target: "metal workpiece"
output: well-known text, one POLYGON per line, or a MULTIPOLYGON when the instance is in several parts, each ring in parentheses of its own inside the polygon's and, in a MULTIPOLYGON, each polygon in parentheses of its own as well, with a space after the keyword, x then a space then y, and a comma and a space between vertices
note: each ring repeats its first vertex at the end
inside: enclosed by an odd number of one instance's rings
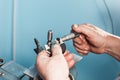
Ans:
MULTIPOLYGON (((63 54, 65 52, 66 48, 66 46, 64 42, 72 39, 79 36, 81 34, 77 33, 74 33, 76 32, 71 33, 60 38, 56 38, 55 41, 52 42, 53 35, 53 31, 52 30, 48 30, 47 38, 47 42, 44 46, 44 49, 49 52, 47 53, 51 56, 52 56, 51 49, 53 45, 58 44, 61 46, 63 54)), ((40 52, 41 50, 41 46, 40 48, 39 42, 36 38, 35 41, 37 47, 38 48, 34 49, 36 53, 40 52)), ((43 51, 43 48, 42 49, 43 51)))
POLYGON ((47 39, 47 45, 46 43, 45 47, 48 52, 49 56, 52 56, 51 47, 52 49, 52 43, 53 31, 52 30, 48 30, 47 39))
POLYGON ((4 65, 0 67, 0 80, 42 80, 38 74, 37 70, 35 65, 34 65, 29 68, 27 68, 13 61, 11 61, 4 64, 4 65))
POLYGON ((52 42, 53 32, 54 31, 50 30, 48 31, 47 40, 48 40, 47 43, 50 47, 51 44, 50 43, 52 42))
MULTIPOLYGON (((0 80, 23 80, 27 78, 27 80, 29 79, 30 80, 42 80, 38 73, 35 65, 31 66, 33 67, 27 68, 19 64, 14 61, 10 61, 10 62, 5 63, 0 66, 0 80)), ((63 53, 67 50, 66 49, 65 41, 67 41, 76 37, 80 35, 79 34, 73 33, 71 33, 65 36, 60 38, 56 38, 56 40, 52 42, 53 33, 51 29, 50 31, 49 29, 47 37, 47 41, 45 45, 44 44, 44 48, 42 48, 38 40, 38 39, 35 38, 34 41, 36 45, 36 48, 34 50, 37 54, 43 50, 43 49, 47 51, 50 56, 52 56, 52 54, 51 50, 52 46, 56 45, 54 44, 58 44, 60 45, 62 49, 62 53, 63 53)), ((74 56, 75 63, 76 62, 77 62, 81 60, 82 58, 78 56, 74 56)), ((3 63, 3 61, 4 60, 0 59, 0 62, 3 63)))
POLYGON ((10 61, 6 63, 2 66, 0 67, 3 69, 13 75, 19 78, 20 79, 22 79, 23 76, 24 78, 25 74, 23 72, 28 68, 24 67, 21 65, 13 61, 10 61))
POLYGON ((18 64, 13 61, 11 61, 6 63, 0 67, 0 80, 22 80, 22 79, 25 75, 23 72, 28 68, 26 68, 18 64))
POLYGON ((71 33, 67 35, 66 34, 63 38, 62 36, 61 39, 63 42, 66 41, 67 41, 79 36, 81 34, 77 33, 71 33))
POLYGON ((21 79, 12 74, 5 70, 1 68, 0 69, 0 80, 21 80, 21 79))
POLYGON ((54 42, 54 44, 59 44, 62 50, 62 54, 63 53, 66 51, 66 47, 65 43, 60 39, 62 38, 56 38, 54 42))
POLYGON ((53 45, 58 44, 60 45, 62 49, 62 53, 64 53, 66 49, 66 46, 64 42, 72 39, 79 36, 81 34, 75 33, 70 33, 70 34, 63 36, 65 37, 57 38, 55 40, 53 44, 52 42, 53 45))
POLYGON ((69 34, 68 34, 60 38, 56 38, 55 40, 52 44, 52 45, 56 44, 60 44, 64 43, 64 42, 72 39, 79 36, 81 34, 79 33, 71 33, 69 34))
POLYGON ((52 30, 50 30, 48 31, 47 40, 47 44, 50 48, 52 45, 52 40, 53 34, 52 30))
POLYGON ((28 76, 29 76, 29 80, 42 80, 38 73, 37 68, 36 70, 36 65, 31 66, 29 69, 28 69, 23 72, 28 76))

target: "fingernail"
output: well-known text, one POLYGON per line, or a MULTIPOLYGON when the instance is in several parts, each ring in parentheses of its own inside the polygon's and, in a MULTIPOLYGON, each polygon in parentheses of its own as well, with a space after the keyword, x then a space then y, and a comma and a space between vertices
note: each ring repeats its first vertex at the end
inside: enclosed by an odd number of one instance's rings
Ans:
POLYGON ((76 24, 74 24, 74 28, 77 28, 79 26, 76 24))
POLYGON ((79 53, 80 56, 85 56, 81 53, 79 53))

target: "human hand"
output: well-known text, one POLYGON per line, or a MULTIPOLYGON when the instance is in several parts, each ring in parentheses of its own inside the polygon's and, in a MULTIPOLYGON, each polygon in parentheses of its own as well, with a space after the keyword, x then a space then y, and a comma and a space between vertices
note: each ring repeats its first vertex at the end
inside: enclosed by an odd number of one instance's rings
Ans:
POLYGON ((68 51, 66 50, 64 54, 64 56, 67 62, 69 69, 73 67, 75 63, 74 59, 74 55, 68 51))
POLYGON ((50 58, 47 52, 45 50, 39 53, 37 57, 36 63, 37 69, 40 74, 40 77, 41 75, 42 79, 47 80, 68 80, 69 70, 67 63, 62 53, 62 51, 60 47, 61 46, 55 45, 52 50, 52 54, 53 54, 50 58))
POLYGON ((81 55, 86 55, 90 52, 93 52, 99 54, 106 52, 105 51, 107 41, 107 37, 109 33, 108 33, 103 30, 99 28, 94 26, 95 25, 87 24, 82 24, 78 25, 72 25, 72 31, 78 33, 80 33, 80 36, 73 39, 73 44, 78 53, 83 54, 81 55))

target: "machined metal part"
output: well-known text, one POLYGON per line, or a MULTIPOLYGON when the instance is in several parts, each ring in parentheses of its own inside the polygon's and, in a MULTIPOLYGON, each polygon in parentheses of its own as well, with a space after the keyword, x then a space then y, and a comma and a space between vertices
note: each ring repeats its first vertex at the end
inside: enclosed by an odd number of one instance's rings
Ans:
POLYGON ((48 31, 47 40, 48 40, 47 43, 48 46, 51 46, 52 43, 53 31, 51 30, 48 31))
POLYGON ((60 38, 59 38, 60 40, 58 40, 58 38, 57 37, 55 41, 52 43, 53 46, 54 44, 61 44, 64 43, 64 42, 72 39, 79 36, 80 35, 80 33, 71 33, 60 38), (58 42, 59 41, 59 42, 58 42))
POLYGON ((65 35, 65 36, 60 38, 56 38, 54 42, 53 41, 52 45, 56 44, 60 44, 60 45, 62 49, 63 54, 64 53, 66 49, 66 46, 64 42, 72 39, 79 36, 81 34, 75 33, 71 33, 67 35, 65 35))
POLYGON ((62 50, 62 54, 63 53, 66 51, 66 46, 64 42, 59 38, 56 38, 55 43, 55 44, 59 44, 62 50))
POLYGON ((26 68, 17 63, 13 61, 11 61, 4 64, 4 65, 0 67, 0 80, 42 80, 38 74, 37 70, 35 65, 31 66, 30 68, 26 68))
POLYGON ((23 72, 28 76, 29 76, 29 80, 42 80, 38 73, 35 65, 32 66, 28 69, 23 72))
POLYGON ((49 30, 47 36, 47 45, 46 43, 45 48, 48 52, 49 56, 52 56, 51 47, 52 49, 52 43, 53 31, 51 30, 49 30))
MULTIPOLYGON (((24 77, 25 79, 26 75, 29 79, 30 80, 42 80, 39 75, 35 66, 35 65, 29 68, 26 68, 21 65, 20 65, 13 61, 11 61, 6 63, 2 65, 1 64, 0 71, 0 80, 23 80, 24 77)), ((65 36, 60 38, 56 38, 56 39, 53 44, 52 40, 53 34, 52 30, 50 30, 49 29, 47 38, 48 40, 46 44, 44 49, 47 50, 50 55, 51 56, 52 56, 51 49, 53 45, 58 44, 60 45, 63 51, 63 54, 66 49, 66 46, 64 42, 74 38, 80 35, 80 34, 75 33, 71 33, 65 36)), ((36 53, 38 53, 43 50, 43 49, 40 44, 38 40, 36 38, 34 39, 36 46, 36 48, 34 49, 36 53)), ((77 62, 81 60, 83 58, 78 56, 76 57, 75 55, 74 59, 75 57, 75 62, 77 62)), ((74 72, 72 69, 70 72, 74 72)), ((0 62, 3 62, 1 59, 0 62)))
POLYGON ((1 68, 0 69, 0 80, 20 80, 20 78, 19 78, 14 75, 13 75, 7 71, 1 68))
POLYGON ((2 66, 0 67, 3 69, 13 75, 19 78, 20 79, 21 79, 26 75, 23 73, 26 69, 28 69, 19 64, 14 61, 10 61, 6 63, 2 66))
POLYGON ((75 33, 71 33, 67 35, 66 34, 63 38, 62 36, 61 39, 63 42, 66 41, 67 41, 74 38, 79 36, 81 34, 75 33))

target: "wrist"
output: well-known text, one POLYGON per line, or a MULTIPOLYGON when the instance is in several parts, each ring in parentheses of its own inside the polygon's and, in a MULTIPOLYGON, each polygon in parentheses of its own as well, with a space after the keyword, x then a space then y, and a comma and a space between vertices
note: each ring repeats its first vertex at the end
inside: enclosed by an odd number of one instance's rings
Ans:
POLYGON ((112 43, 111 45, 112 37, 111 35, 107 35, 105 45, 105 53, 108 53, 108 55, 111 49, 111 47, 112 43))
POLYGON ((110 34, 109 34, 106 39, 106 42, 105 53, 107 53, 118 60, 120 60, 120 37, 110 34))

